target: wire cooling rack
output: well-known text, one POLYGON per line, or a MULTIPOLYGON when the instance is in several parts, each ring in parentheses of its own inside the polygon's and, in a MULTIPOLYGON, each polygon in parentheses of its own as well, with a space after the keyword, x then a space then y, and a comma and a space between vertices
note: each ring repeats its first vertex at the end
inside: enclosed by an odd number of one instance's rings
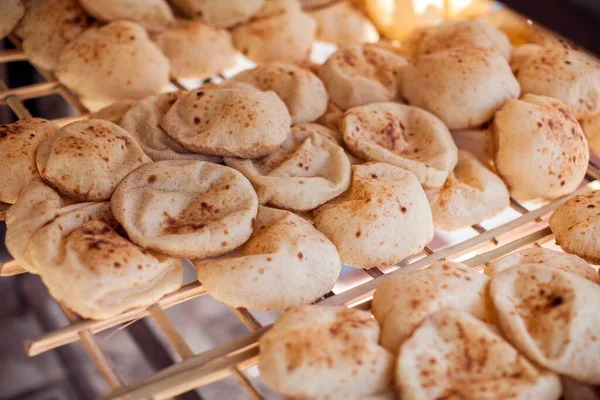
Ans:
MULTIPOLYGON (((164 310, 206 294, 199 281, 185 285, 149 307, 132 309, 112 318, 100 321, 81 319, 66 308, 62 308, 71 324, 35 338, 26 340, 25 349, 30 357, 77 341, 81 343, 97 366, 110 390, 105 399, 166 399, 230 376, 234 377, 242 390, 252 399, 264 399, 243 371, 256 364, 258 355, 257 339, 269 329, 270 325, 263 326, 251 312, 244 308, 230 309, 251 332, 234 340, 197 354, 193 352, 186 339, 164 310), (95 334, 136 321, 147 316, 151 317, 174 350, 183 360, 137 382, 125 382, 96 339, 95 334)), ((350 288, 332 291, 315 302, 321 305, 343 305, 370 310, 370 300, 376 287, 387 279, 425 268, 433 262, 441 260, 459 260, 472 267, 479 267, 485 263, 522 248, 540 246, 551 241, 554 237, 547 224, 548 215, 557 207, 569 198, 592 189, 600 189, 600 168, 590 161, 584 184, 574 193, 539 207, 521 204, 511 198, 512 217, 488 228, 479 224, 472 226, 470 237, 436 249, 425 247, 423 254, 402 266, 383 269, 373 268, 364 271, 366 281, 350 288)), ((60 125, 88 117, 89 112, 76 96, 56 80, 52 74, 38 69, 45 82, 9 89, 4 81, 0 80, 0 105, 7 105, 18 118, 31 117, 30 111, 23 105, 23 101, 58 93, 78 114, 74 116, 67 116, 54 120, 60 125)), ((0 64, 27 60, 16 37, 9 37, 16 49, 0 51, 0 64)), ((26 272, 14 261, 0 263, 0 276, 9 276, 26 272)), ((187 89, 180 81, 170 81, 176 89, 187 89)), ((0 219, 9 205, 0 204, 0 219)), ((445 233, 436 232, 436 237, 445 233)))

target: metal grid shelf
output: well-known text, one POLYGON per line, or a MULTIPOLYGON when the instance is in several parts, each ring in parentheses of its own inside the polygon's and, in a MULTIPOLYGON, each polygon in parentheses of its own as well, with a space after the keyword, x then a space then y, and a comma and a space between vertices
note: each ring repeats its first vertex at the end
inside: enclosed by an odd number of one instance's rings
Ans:
MULTIPOLYGON (((24 346, 29 356, 33 356, 79 340, 96 364, 111 391, 105 399, 160 399, 169 398, 226 377, 233 376, 241 388, 252 399, 263 399, 261 395, 242 371, 256 364, 258 353, 257 339, 271 327, 262 325, 251 312, 243 308, 230 309, 250 331, 247 335, 195 355, 186 340, 164 311, 168 308, 206 294, 199 281, 182 286, 178 291, 168 295, 150 307, 132 309, 112 318, 100 321, 82 319, 63 307, 70 325, 26 341, 24 346), (138 382, 126 383, 101 348, 94 335, 119 325, 129 324, 150 315, 182 361, 138 382)), ((393 268, 386 273, 377 267, 364 271, 371 279, 357 286, 339 293, 331 292, 314 302, 323 305, 341 305, 370 309, 370 299, 376 287, 387 279, 425 268, 433 262, 445 259, 451 260, 461 257, 463 262, 474 268, 520 248, 539 246, 553 239, 545 217, 570 197, 600 187, 600 168, 590 162, 586 179, 588 183, 576 192, 531 211, 511 198, 511 208, 519 214, 517 218, 489 230, 478 224, 471 227, 475 236, 450 246, 437 250, 426 247, 421 258, 401 267, 393 268)), ((67 116, 54 121, 61 125, 88 117, 89 113, 73 93, 60 84, 50 72, 38 70, 47 82, 10 89, 0 79, 0 105, 6 105, 20 118, 31 117, 22 101, 58 93, 79 113, 75 116, 67 116)), ((28 60, 20 49, 20 42, 16 37, 9 37, 17 49, 0 51, 0 64, 28 60)), ((0 263, 0 276, 8 276, 26 272, 14 261, 0 263)), ((179 82, 171 80, 176 89, 187 89, 179 82)), ((8 205, 0 205, 0 220, 8 205)))

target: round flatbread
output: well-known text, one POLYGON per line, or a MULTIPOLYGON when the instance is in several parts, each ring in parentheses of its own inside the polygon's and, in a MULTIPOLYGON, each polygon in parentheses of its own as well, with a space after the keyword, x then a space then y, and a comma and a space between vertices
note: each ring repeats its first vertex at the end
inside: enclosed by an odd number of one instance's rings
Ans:
POLYGON ((600 233, 600 191, 593 191, 593 192, 577 196, 569 200, 555 210, 550 218, 549 223, 551 229, 555 236, 556 243, 565 251, 576 255, 594 264, 600 264, 600 246, 598 242, 598 238, 600 233))
POLYGON ((495 168, 508 187, 512 197, 519 201, 527 201, 541 198, 552 199, 568 194, 575 190, 584 178, 588 166, 589 154, 587 141, 579 125, 564 103, 550 97, 526 95, 521 99, 510 99, 496 114, 493 124, 494 140, 496 145, 495 168))
POLYGON ((170 92, 147 97, 139 101, 128 110, 121 119, 120 126, 131 134, 140 146, 143 151, 154 161, 167 160, 195 160, 215 162, 220 162, 222 158, 215 156, 210 156, 191 152, 169 136, 161 127, 160 123, 163 117, 179 97, 184 94, 181 92, 170 92))
POLYGON ((436 115, 452 130, 475 128, 490 120, 496 112, 507 100, 518 97, 520 92, 519 86, 506 60, 496 50, 467 47, 443 50, 418 56, 405 68, 401 71, 401 80, 402 94, 410 104, 424 109, 436 115))
POLYGON ((423 190, 411 172, 381 162, 352 166, 352 178, 350 188, 343 194, 315 210, 315 226, 322 232, 336 245, 343 263, 354 267, 367 269, 376 266, 393 265, 408 257, 421 251, 433 237, 433 225, 430 208, 423 190))
POLYGON ((229 0, 225 1, 217 0, 172 0, 172 2, 184 12, 187 16, 195 18, 202 18, 207 24, 225 29, 246 21, 259 11, 266 0, 229 0))
POLYGON ((168 60, 157 45, 150 40, 146 31, 142 26, 128 21, 117 21, 99 28, 91 28, 67 45, 60 54, 56 74, 58 80, 75 92, 86 106, 93 112, 120 100, 137 100, 164 91, 168 88, 170 67, 168 60))
POLYGON ((0 40, 3 39, 10 34, 19 21, 23 16, 25 12, 25 7, 21 0, 3 0, 2 10, 0 12, 0 40))
POLYGON ((7 125, 0 125, 0 170, 4 172, 0 178, 0 202, 12 204, 16 202, 21 192, 38 174, 36 163, 36 153, 41 142, 53 136, 59 128, 55 123, 43 119, 33 118, 26 118, 7 125))
POLYGON ((392 382, 393 366, 393 355, 377 344, 379 327, 368 312, 344 307, 330 307, 306 306, 291 309, 279 317, 272 328, 259 339, 260 350, 259 367, 263 381, 268 387, 284 396, 292 398, 370 399, 372 395, 386 391, 392 382))
POLYGON ((317 132, 324 127, 314 124, 302 124, 293 127, 289 136, 279 148, 267 156, 259 159, 249 160, 234 158, 226 158, 225 163, 229 166, 236 169, 246 176, 256 189, 260 204, 268 203, 277 207, 297 211, 309 211, 338 196, 348 188, 351 174, 350 163, 343 149, 324 136, 317 132))
POLYGON ((166 133, 190 151, 205 154, 249 158, 258 158, 270 153, 281 145, 290 132, 291 119, 286 106, 274 92, 262 92, 244 84, 245 87, 205 89, 199 88, 181 96, 163 117, 161 124, 166 133))
POLYGON ((408 170, 414 174, 422 185, 426 187, 438 187, 442 186, 457 162, 457 149, 448 130, 440 120, 431 113, 418 108, 395 103, 377 103, 354 108, 345 113, 340 122, 340 130, 343 134, 344 141, 350 150, 362 159, 388 163, 408 170))
POLYGON ((400 71, 407 63, 405 58, 378 46, 370 45, 355 45, 340 48, 337 52, 330 56, 327 60, 318 70, 318 74, 325 85, 332 101, 335 105, 343 110, 372 103, 389 101, 398 98, 398 78, 400 71))
POLYGON ((99 119, 106 120, 115 124, 120 124, 122 118, 132 107, 138 103, 137 101, 133 100, 122 100, 116 102, 97 111, 91 114, 91 118, 95 119, 99 119))
POLYGON ((497 175, 484 165, 473 155, 463 150, 458 150, 458 163, 442 187, 438 189, 431 189, 426 192, 431 206, 434 224, 435 228, 451 231, 471 226, 502 213, 510 204, 509 192, 504 183, 497 175))
POLYGON ((182 268, 180 260, 150 253, 133 244, 116 232, 117 224, 112 216, 109 203, 90 203, 83 207, 61 214, 36 231, 31 240, 30 247, 31 258, 49 292, 58 301, 84 318, 101 319, 109 318, 131 308, 151 305, 164 295, 176 290, 181 286, 183 278, 182 268))
POLYGON ((41 176, 51 185, 57 189, 61 195, 80 201, 99 201, 108 200, 121 180, 134 170, 152 161, 144 153, 129 133, 113 123, 103 120, 90 119, 74 122, 63 127, 52 136, 41 143, 37 153, 37 166, 41 176))
POLYGON ((600 352, 600 316, 597 312, 597 306, 600 302, 600 286, 582 277, 555 268, 551 268, 536 264, 523 264, 500 272, 492 278, 490 285, 490 293, 501 328, 505 336, 517 349, 534 362, 554 372, 559 373, 584 383, 596 385, 600 384, 600 365, 597 357, 600 352))
POLYGON ((334 43, 340 45, 346 45, 377 42, 379 39, 379 34, 376 28, 366 15, 354 6, 352 1, 348 0, 336 2, 329 6, 317 9, 308 14, 317 21, 317 29, 316 36, 317 40, 334 43))
POLYGON ((158 29, 173 21, 174 17, 172 12, 166 0, 79 0, 81 5, 90 15, 99 20, 105 22, 110 22, 120 20, 130 20, 142 24, 148 29, 158 29))
POLYGON ((600 156, 600 113, 591 117, 582 119, 580 122, 584 132, 587 137, 590 150, 597 156, 600 156))
POLYGON ((485 322, 494 322, 494 317, 486 293, 489 281, 488 277, 460 263, 445 261, 441 261, 433 264, 428 268, 390 279, 381 284, 375 292, 372 304, 372 312, 382 327, 380 343, 395 354, 403 343, 413 332, 425 317, 437 311, 445 309, 453 309, 467 312, 485 322))
POLYGON ((220 255, 234 249, 246 241, 251 234, 258 205, 256 195, 249 181, 239 172, 225 166, 199 161, 179 160, 155 162, 138 169, 129 175, 121 182, 111 199, 112 210, 116 218, 126 231, 133 242, 143 247, 170 255, 189 258, 201 258, 220 255))
POLYGON ((57 67, 60 55, 67 44, 82 34, 90 25, 89 18, 76 0, 38 0, 26 12, 18 27, 19 34, 22 38, 22 48, 29 62, 36 66, 45 70, 53 70, 57 67))
POLYGON ((277 63, 258 66, 240 73, 231 78, 228 82, 245 83, 253 86, 263 91, 274 91, 286 105, 293 125, 315 121, 327 110, 328 94, 321 80, 309 70, 291 64, 277 63))
POLYGON ((561 385, 558 376, 540 369, 524 357, 501 337, 488 328, 485 324, 466 312, 451 310, 443 310, 430 315, 402 345, 396 364, 395 378, 400 397, 405 400, 440 399, 460 398, 469 399, 536 399, 559 400, 561 393, 561 385))
POLYGON ((600 284, 600 277, 595 269, 578 256, 544 248, 531 248, 518 251, 486 264, 483 272, 490 277, 493 277, 502 271, 506 269, 524 264, 536 264, 569 272, 582 277, 596 283, 600 284))
POLYGON ((291 307, 310 303, 329 292, 335 284, 341 270, 341 263, 335 246, 308 222, 291 212, 261 206, 256 217, 256 227, 251 237, 243 246, 220 258, 194 262, 198 278, 209 294, 231 306, 270 311, 281 311, 291 307))

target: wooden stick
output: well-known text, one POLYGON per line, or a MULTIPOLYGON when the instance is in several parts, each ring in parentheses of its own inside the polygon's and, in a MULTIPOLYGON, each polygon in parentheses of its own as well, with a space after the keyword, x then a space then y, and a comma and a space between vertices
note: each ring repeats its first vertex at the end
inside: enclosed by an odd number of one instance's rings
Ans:
MULTIPOLYGON (((141 318, 149 314, 148 308, 134 308, 115 317, 105 320, 81 320, 63 328, 43 335, 36 338, 25 341, 25 348, 29 356, 33 356, 61 346, 67 344, 77 341, 81 332, 88 330, 93 333, 97 333, 113 327, 122 323, 141 318)), ((167 295, 161 299, 158 303, 163 309, 165 309, 185 301, 204 295, 207 292, 201 286, 199 282, 194 282, 189 284, 185 285, 176 292, 167 295)))
POLYGON ((182 359, 185 359, 191 357, 195 354, 185 339, 162 308, 157 303, 148 308, 149 311, 152 317, 167 339, 182 359))
POLYGON ((20 50, 16 49, 11 49, 7 50, 4 50, 0 52, 0 63, 6 63, 16 61, 20 61, 27 60, 27 58, 25 54, 20 50))
POLYGON ((11 261, 3 262, 5 263, 0 262, 0 277, 5 277, 12 276, 28 272, 19 264, 14 260, 9 260, 11 261))

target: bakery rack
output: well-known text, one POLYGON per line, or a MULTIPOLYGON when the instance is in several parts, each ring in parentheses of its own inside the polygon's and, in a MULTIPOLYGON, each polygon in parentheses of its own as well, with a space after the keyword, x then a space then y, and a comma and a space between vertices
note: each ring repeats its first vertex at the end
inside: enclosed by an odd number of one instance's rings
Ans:
MULTIPOLYGON (((26 341, 25 348, 28 355, 33 356, 79 341, 95 363, 110 390, 104 399, 160 399, 171 398, 232 375, 250 399, 264 399, 262 395, 243 371, 257 363, 258 349, 257 339, 269 329, 270 325, 263 326, 251 312, 243 308, 231 308, 231 312, 248 328, 249 333, 231 341, 197 354, 192 351, 185 337, 165 312, 166 309, 207 294, 198 281, 183 286, 177 291, 166 296, 150 307, 132 309, 112 318, 100 321, 82 319, 63 307, 63 311, 71 324, 26 341), (147 316, 151 317, 181 360, 137 382, 125 382, 114 365, 104 352, 95 335, 101 332, 129 325, 147 316)), ((541 206, 521 204, 511 198, 511 218, 485 227, 486 223, 472 226, 469 238, 439 248, 425 247, 423 254, 412 258, 402 266, 382 269, 374 268, 364 271, 364 282, 349 288, 337 287, 315 302, 321 305, 344 305, 368 310, 374 289, 385 280, 423 268, 438 260, 459 260, 472 267, 479 268, 485 263, 521 248, 549 245, 553 236, 546 221, 551 212, 570 197, 594 189, 600 189, 600 168, 595 159, 589 164, 585 181, 577 191, 570 195, 541 206)), ((7 105, 19 119, 32 116, 22 101, 58 93, 78 114, 74 116, 65 116, 54 121, 61 125, 88 117, 89 113, 75 95, 57 81, 51 73, 37 70, 46 81, 9 89, 4 81, 0 80, 0 105, 7 105)), ((0 64, 27 60, 16 37, 10 36, 15 49, 0 51, 0 64)), ((0 276, 10 276, 25 272, 15 261, 0 262, 0 276)), ((171 80, 175 89, 186 89, 185 85, 176 80, 171 80)), ((4 216, 0 207, 0 220, 4 216)))

